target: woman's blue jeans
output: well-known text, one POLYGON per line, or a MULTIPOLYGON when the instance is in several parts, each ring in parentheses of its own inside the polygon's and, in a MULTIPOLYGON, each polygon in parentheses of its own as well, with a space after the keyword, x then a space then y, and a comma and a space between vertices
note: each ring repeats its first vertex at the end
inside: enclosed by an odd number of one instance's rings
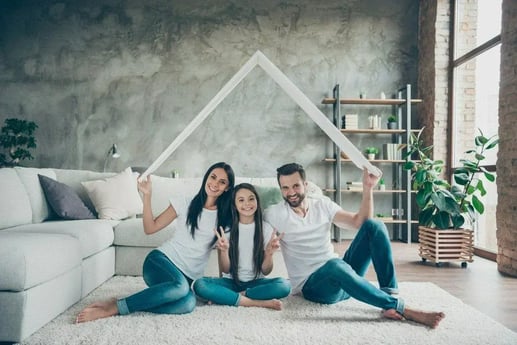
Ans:
POLYGON ((143 265, 143 279, 149 287, 128 297, 117 300, 118 313, 123 315, 139 311, 143 311, 162 314, 182 314, 191 312, 194 308, 196 304, 196 298, 190 288, 192 280, 186 277, 170 260, 165 254, 158 250, 153 250, 147 256, 143 265))
POLYGON ((389 236, 384 224, 376 220, 368 219, 362 225, 342 259, 337 258, 330 260, 320 268, 310 275, 302 289, 303 297, 316 303, 331 304, 353 297, 358 300, 383 309, 395 309, 402 314, 404 309, 404 300, 391 296, 398 292, 398 288, 389 236), (373 264, 380 287, 379 289, 364 278, 370 263, 373 264))
POLYGON ((215 278, 205 277, 195 281, 193 285, 194 292, 200 297, 211 302, 222 305, 238 306, 240 301, 241 296, 240 292, 245 291, 244 295, 250 299, 259 300, 268 300, 276 298, 282 298, 288 296, 291 290, 291 286, 287 280, 283 278, 262 278, 246 282, 241 282, 237 285, 234 280, 229 278, 215 278))

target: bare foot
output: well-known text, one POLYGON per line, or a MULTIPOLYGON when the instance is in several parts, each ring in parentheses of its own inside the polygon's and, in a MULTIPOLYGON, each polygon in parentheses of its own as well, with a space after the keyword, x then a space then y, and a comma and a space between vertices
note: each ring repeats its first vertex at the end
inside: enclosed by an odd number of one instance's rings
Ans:
POLYGON ((436 328, 439 324, 441 320, 445 318, 445 314, 442 312, 428 312, 417 310, 411 309, 406 307, 404 311, 404 316, 408 319, 428 326, 432 328, 436 328))
POLYGON ((283 306, 283 304, 280 300, 276 299, 266 300, 254 300, 249 298, 245 296, 241 296, 239 303, 239 306, 250 307, 260 307, 267 308, 275 310, 281 310, 283 306))
POLYGON ((82 323, 108 317, 113 316, 118 314, 118 307, 117 309, 116 299, 112 299, 102 302, 97 302, 90 305, 83 309, 78 315, 76 319, 76 323, 82 323))
POLYGON ((390 309, 383 312, 383 316, 391 319, 398 320, 402 320, 405 318, 430 327, 435 328, 439 325, 440 321, 445 317, 445 314, 441 312, 428 312, 411 309, 406 307, 404 311, 404 315, 399 314, 395 309, 390 309))

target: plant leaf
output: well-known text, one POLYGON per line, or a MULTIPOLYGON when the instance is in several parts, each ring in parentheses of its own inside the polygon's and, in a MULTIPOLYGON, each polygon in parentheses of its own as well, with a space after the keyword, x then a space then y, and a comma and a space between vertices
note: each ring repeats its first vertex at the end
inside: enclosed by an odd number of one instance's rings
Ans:
POLYGON ((451 220, 450 222, 450 217, 449 213, 442 211, 439 212, 433 216, 433 222, 436 226, 437 228, 442 229, 448 229, 450 226, 451 220))
POLYGON ((484 204, 480 201, 476 195, 473 195, 472 200, 472 205, 479 214, 483 214, 484 212, 484 204))
POLYGON ((495 181, 495 175, 494 175, 490 173, 485 171, 484 174, 485 177, 488 181, 493 182, 495 181))
POLYGON ((426 226, 430 226, 432 222, 433 213, 435 209, 434 206, 433 206, 426 208, 421 210, 421 211, 419 214, 419 224, 426 226))

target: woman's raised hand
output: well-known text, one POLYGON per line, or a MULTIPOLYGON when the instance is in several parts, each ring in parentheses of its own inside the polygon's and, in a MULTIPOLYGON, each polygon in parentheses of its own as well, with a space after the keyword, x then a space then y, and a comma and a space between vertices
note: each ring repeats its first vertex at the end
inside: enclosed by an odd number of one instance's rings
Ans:
POLYGON ((228 251, 229 247, 229 243, 225 236, 225 233, 223 227, 219 227, 220 231, 220 232, 214 229, 214 232, 217 237, 216 248, 220 251, 228 251))
POLYGON ((140 179, 137 179, 138 185, 138 190, 145 195, 147 195, 151 194, 152 188, 151 176, 149 174, 146 179, 142 179, 140 182, 140 179))

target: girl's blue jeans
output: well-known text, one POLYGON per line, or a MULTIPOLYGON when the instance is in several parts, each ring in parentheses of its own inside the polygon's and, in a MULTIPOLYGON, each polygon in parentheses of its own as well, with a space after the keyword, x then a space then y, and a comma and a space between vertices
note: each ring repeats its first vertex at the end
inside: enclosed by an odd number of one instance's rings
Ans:
POLYGON ((244 291, 244 295, 250 299, 259 300, 268 300, 276 298, 282 298, 288 296, 291 290, 291 286, 287 280, 283 278, 262 278, 238 284, 232 279, 228 278, 217 278, 205 277, 195 281, 193 285, 194 292, 200 297, 211 302, 222 305, 238 306, 240 301, 241 296, 240 292, 244 291))
POLYGON ((303 297, 314 302, 326 304, 336 303, 351 297, 366 303, 386 310, 395 309, 402 314, 404 310, 404 301, 391 295, 398 293, 398 288, 389 236, 385 225, 378 221, 370 219, 364 222, 342 259, 337 258, 330 260, 317 270, 311 274, 302 289, 303 297), (380 288, 376 287, 364 278, 366 271, 372 262, 380 288))
POLYGON ((170 260, 165 254, 158 250, 153 250, 147 256, 143 265, 143 278, 148 287, 147 288, 128 297, 117 300, 118 313, 123 315, 139 311, 143 311, 164 314, 182 314, 191 312, 194 308, 196 304, 196 299, 190 288, 192 280, 186 277, 170 260))

